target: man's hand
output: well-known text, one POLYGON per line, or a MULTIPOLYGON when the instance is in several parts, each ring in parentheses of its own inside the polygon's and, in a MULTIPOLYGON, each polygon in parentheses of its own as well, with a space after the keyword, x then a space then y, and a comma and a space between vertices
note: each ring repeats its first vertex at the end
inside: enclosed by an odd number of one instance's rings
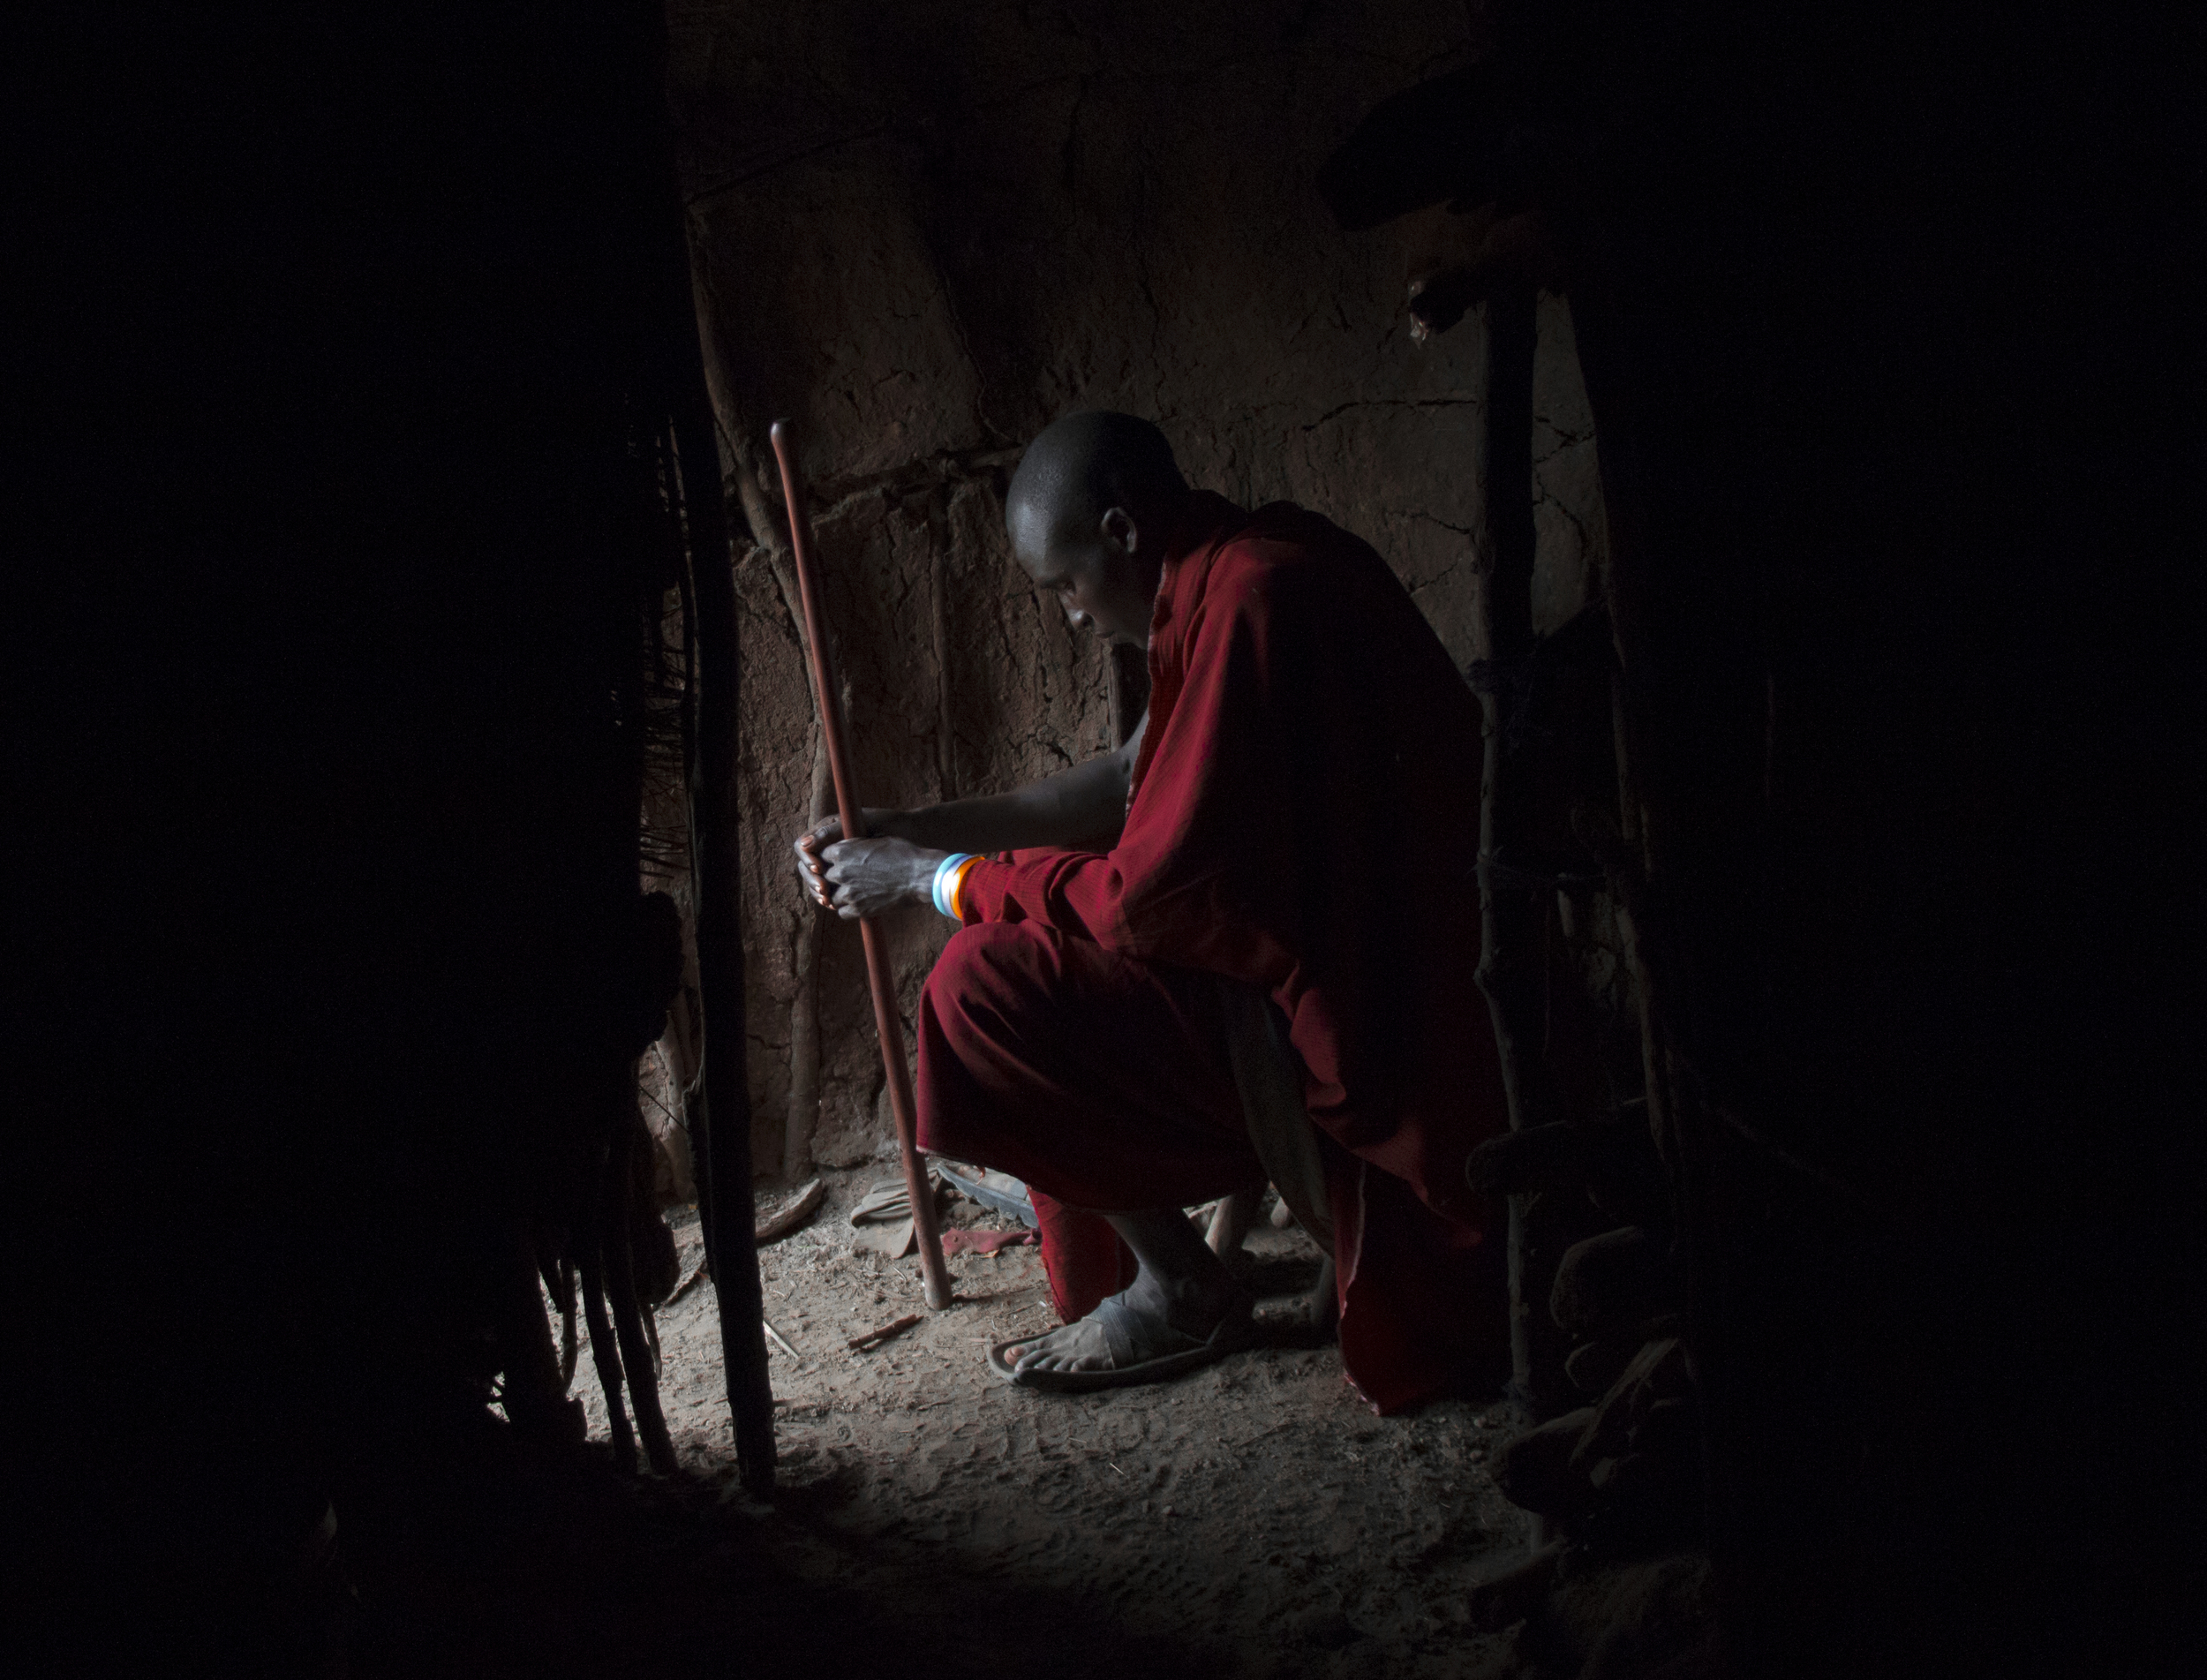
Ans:
POLYGON ((840 819, 831 817, 800 836, 795 845, 801 879, 814 900, 847 920, 871 916, 905 902, 930 902, 934 871, 947 853, 919 847, 893 834, 902 812, 867 810, 866 824, 881 837, 853 841, 842 840, 840 819))

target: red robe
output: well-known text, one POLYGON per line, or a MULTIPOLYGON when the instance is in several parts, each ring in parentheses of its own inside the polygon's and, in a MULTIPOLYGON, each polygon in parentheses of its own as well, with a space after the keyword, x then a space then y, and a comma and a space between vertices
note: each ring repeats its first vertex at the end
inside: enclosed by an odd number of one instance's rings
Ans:
POLYGON ((975 864, 964 879, 960 907, 968 923, 1036 922, 1138 962, 1222 974, 1266 990, 1287 1016, 1312 1119, 1341 1149, 1326 1151, 1339 1249, 1344 1363, 1366 1395, 1387 1411, 1427 1397, 1469 1358, 1496 1355, 1506 1333, 1499 1294, 1501 1230, 1462 1176, 1468 1152, 1507 1126, 1499 1065, 1485 1002, 1473 978, 1480 939, 1475 882, 1481 728, 1480 705, 1403 585, 1373 548, 1316 515, 1282 502, 1250 513, 1198 492, 1168 545, 1148 652, 1153 696, 1123 833, 1110 853, 1031 852, 975 864))

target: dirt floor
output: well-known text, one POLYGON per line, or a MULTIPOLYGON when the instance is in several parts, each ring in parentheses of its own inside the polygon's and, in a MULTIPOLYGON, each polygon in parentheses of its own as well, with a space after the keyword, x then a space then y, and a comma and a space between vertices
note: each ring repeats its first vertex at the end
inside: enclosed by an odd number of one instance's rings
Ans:
MULTIPOLYGON (((806 1227, 760 1252, 768 1320, 799 1355, 772 1351, 780 1451, 780 1489, 768 1509, 736 1492, 712 1290, 701 1280, 659 1313, 663 1399, 682 1464, 753 1525, 749 1539, 787 1578, 847 1591, 872 1607, 918 1607, 929 1647, 947 1669, 966 1645, 976 1669, 1036 1661, 1064 1639, 1125 1651, 1141 1671, 1246 1676, 1456 1676, 1504 1658, 1503 1641, 1469 1627, 1461 1610, 1467 1586, 1525 1553, 1529 1521, 1493 1488, 1483 1461, 1516 1420, 1506 1404, 1439 1403, 1407 1418, 1378 1419, 1345 1382, 1336 1347, 1315 1344, 1299 1315, 1319 1261, 1307 1237, 1261 1222, 1239 1264, 1261 1302, 1267 1344, 1173 1383, 1084 1397, 1038 1396, 1002 1384, 983 1363, 988 1343, 1056 1322, 1035 1247, 949 1261, 960 1302, 873 1352, 850 1352, 847 1340, 923 1308, 915 1262, 853 1254, 847 1209, 886 1168, 830 1176, 830 1199, 806 1227)), ((585 1352, 576 1375, 596 1442, 606 1438, 605 1412, 585 1352)), ((702 1253, 694 1209, 671 1212, 687 1277, 702 1253)), ((1003 1217, 957 1199, 945 1204, 948 1224, 999 1228, 1003 1217)))

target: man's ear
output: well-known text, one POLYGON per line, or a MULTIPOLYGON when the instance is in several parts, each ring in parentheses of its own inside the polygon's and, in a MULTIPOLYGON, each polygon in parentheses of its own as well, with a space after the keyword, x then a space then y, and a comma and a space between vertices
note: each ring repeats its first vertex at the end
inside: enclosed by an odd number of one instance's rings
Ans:
POLYGON ((1129 554, 1135 553, 1139 543, 1139 531, 1132 516, 1124 508, 1114 506, 1104 510, 1099 522, 1099 531, 1106 542, 1129 554))

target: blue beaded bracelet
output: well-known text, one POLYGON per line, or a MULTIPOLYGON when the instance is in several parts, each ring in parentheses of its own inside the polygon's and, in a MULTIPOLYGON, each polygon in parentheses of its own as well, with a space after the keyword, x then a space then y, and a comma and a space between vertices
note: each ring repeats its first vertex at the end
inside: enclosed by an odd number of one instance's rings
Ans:
POLYGON ((947 900, 945 894, 946 886, 959 867, 977 855, 959 852, 948 855, 938 867, 932 878, 931 895, 934 907, 940 913, 953 919, 959 919, 956 912, 947 900))

